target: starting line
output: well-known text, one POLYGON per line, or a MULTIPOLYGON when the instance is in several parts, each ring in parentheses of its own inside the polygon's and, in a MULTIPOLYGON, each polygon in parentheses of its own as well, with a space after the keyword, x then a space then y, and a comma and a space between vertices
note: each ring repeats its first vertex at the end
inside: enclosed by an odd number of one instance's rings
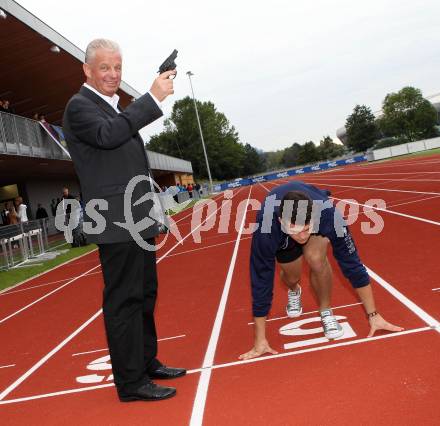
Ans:
MULTIPOLYGON (((363 338, 322 346, 299 350, 286 352, 279 354, 265 356, 248 360, 243 360, 215 365, 209 367, 190 370, 186 374, 191 374, 200 373, 206 370, 213 370, 237 366, 259 362, 263 362, 279 358, 283 358, 302 354, 330 349, 373 341, 379 340, 383 340, 426 331, 434 331, 433 327, 423 327, 403 331, 385 335, 363 338)), ((13 399, 0 401, 0 405, 12 404, 45 398, 96 390, 115 386, 114 383, 107 383, 101 385, 91 386, 48 393, 13 399)))

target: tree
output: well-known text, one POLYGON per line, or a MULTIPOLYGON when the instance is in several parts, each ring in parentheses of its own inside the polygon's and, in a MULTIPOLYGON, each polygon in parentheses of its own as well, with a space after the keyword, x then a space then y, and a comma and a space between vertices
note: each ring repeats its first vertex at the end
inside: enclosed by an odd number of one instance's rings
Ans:
MULTIPOLYGON (((197 101, 197 105, 212 176, 215 179, 227 179, 239 176, 243 172, 246 154, 245 148, 239 141, 238 134, 235 129, 229 122, 224 114, 217 111, 212 102, 201 102, 197 101)), ((193 100, 188 96, 174 103, 170 119, 165 121, 165 130, 158 135, 153 135, 147 145, 148 149, 162 153, 183 158, 191 161, 195 175, 199 177, 207 177, 207 170, 194 108, 193 100)))
POLYGON ((262 154, 264 159, 265 166, 265 170, 267 171, 271 171, 279 169, 284 167, 283 160, 284 150, 278 150, 276 151, 271 151, 265 152, 262 154))
POLYGON ((399 138, 396 138, 390 137, 388 138, 384 138, 379 141, 375 146, 374 149, 379 149, 393 146, 400 145, 406 143, 406 141, 399 138))
POLYGON ((309 141, 302 146, 300 151, 299 151, 297 164, 299 165, 316 162, 319 161, 319 153, 317 148, 313 141, 309 141))
POLYGON ((346 126, 347 138, 347 146, 351 149, 357 152, 365 151, 374 146, 379 136, 379 132, 377 124, 376 124, 374 115, 368 107, 364 105, 356 105, 351 115, 347 118, 345 128, 346 126))
POLYGON ((253 147, 247 143, 244 147, 244 154, 243 167, 242 172, 243 176, 248 176, 256 174, 261 172, 264 170, 265 164, 263 156, 253 147))
POLYGON ((383 102, 383 115, 379 121, 380 128, 385 136, 394 136, 403 139, 408 142, 436 136, 435 126, 437 121, 437 112, 431 103, 427 100, 423 98, 422 93, 419 89, 407 86, 396 93, 391 93, 386 96, 383 102))
POLYGON ((292 167, 296 165, 297 165, 300 152, 302 149, 301 145, 295 142, 289 147, 284 149, 284 150, 281 161, 283 166, 286 167, 292 167))
POLYGON ((336 157, 343 155, 345 150, 343 145, 338 144, 334 143, 330 136, 325 136, 320 142, 318 147, 319 159, 322 160, 330 160, 336 157))

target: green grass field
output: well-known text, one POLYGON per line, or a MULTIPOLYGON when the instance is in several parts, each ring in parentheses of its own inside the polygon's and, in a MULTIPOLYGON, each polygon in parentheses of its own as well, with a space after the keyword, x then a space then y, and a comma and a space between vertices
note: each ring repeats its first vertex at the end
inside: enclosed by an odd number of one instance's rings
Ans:
POLYGON ((42 264, 27 267, 15 268, 5 271, 0 271, 0 291, 46 271, 67 261, 71 260, 80 256, 97 248, 93 243, 87 246, 75 248, 71 248, 67 245, 59 248, 62 249, 67 249, 68 251, 58 256, 54 259, 46 261, 42 264))

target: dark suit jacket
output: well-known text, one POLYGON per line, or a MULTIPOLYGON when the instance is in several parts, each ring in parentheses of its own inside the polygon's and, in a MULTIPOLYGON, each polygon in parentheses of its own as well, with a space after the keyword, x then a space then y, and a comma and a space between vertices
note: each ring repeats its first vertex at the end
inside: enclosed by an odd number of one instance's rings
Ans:
MULTIPOLYGON (((148 92, 131 104, 122 112, 118 114, 107 102, 90 90, 83 86, 69 101, 64 112, 63 128, 68 147, 79 179, 85 204, 92 199, 105 199, 109 206, 108 211, 98 210, 106 218, 106 228, 100 235, 89 234, 88 241, 100 244, 132 241, 129 231, 114 224, 114 222, 126 222, 124 215, 124 193, 129 180, 136 176, 149 174, 149 165, 143 142, 138 131, 161 116, 162 112, 148 92)), ((134 224, 148 216, 153 202, 148 201, 132 208, 134 224)), ((144 181, 137 185, 132 197, 132 204, 150 190, 150 185, 144 181)), ((155 223, 141 232, 143 238, 155 237, 159 231, 155 223)), ((85 221, 94 221, 85 215, 85 221)))

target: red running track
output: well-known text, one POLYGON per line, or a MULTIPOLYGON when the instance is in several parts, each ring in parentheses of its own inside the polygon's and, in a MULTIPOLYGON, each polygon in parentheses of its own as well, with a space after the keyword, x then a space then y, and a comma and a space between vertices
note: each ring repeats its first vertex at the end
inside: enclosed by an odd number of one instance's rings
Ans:
MULTIPOLYGON (((261 201, 276 182, 234 190, 230 228, 219 234, 220 212, 213 213, 216 222, 201 226, 201 242, 196 244, 191 233, 191 216, 185 211, 177 216, 179 230, 185 239, 181 246, 170 236, 158 253, 160 286, 157 313, 160 358, 170 365, 181 365, 190 369, 188 376, 172 382, 179 389, 177 398, 156 403, 119 404, 113 387, 100 312, 102 280, 97 253, 92 253, 0 294, 0 422, 5 425, 54 424, 95 425, 139 424, 171 425, 204 424, 208 425, 397 424, 438 424, 440 418, 438 353, 440 348, 440 290, 438 252, 440 237, 440 155, 422 158, 348 167, 329 172, 302 176, 303 180, 332 190, 332 196, 365 204, 368 199, 383 198, 388 210, 379 212, 384 221, 384 230, 378 235, 365 235, 361 230, 361 222, 372 222, 364 213, 351 227, 361 256, 371 273, 379 309, 388 319, 406 328, 399 334, 380 333, 374 339, 367 339, 368 325, 353 291, 332 263, 335 271, 333 304, 346 330, 344 338, 333 342, 323 339, 316 318, 316 304, 304 274, 304 314, 300 319, 306 334, 299 335, 293 320, 284 317, 285 291, 278 279, 275 284, 274 304, 268 324, 268 337, 279 355, 246 362, 238 361, 238 355, 250 349, 252 340, 248 262, 250 243, 249 235, 238 232, 248 196, 261 201)), ((253 221, 256 212, 248 209, 243 228, 253 221)), ((219 209, 224 198, 221 193, 215 200, 219 209)))

